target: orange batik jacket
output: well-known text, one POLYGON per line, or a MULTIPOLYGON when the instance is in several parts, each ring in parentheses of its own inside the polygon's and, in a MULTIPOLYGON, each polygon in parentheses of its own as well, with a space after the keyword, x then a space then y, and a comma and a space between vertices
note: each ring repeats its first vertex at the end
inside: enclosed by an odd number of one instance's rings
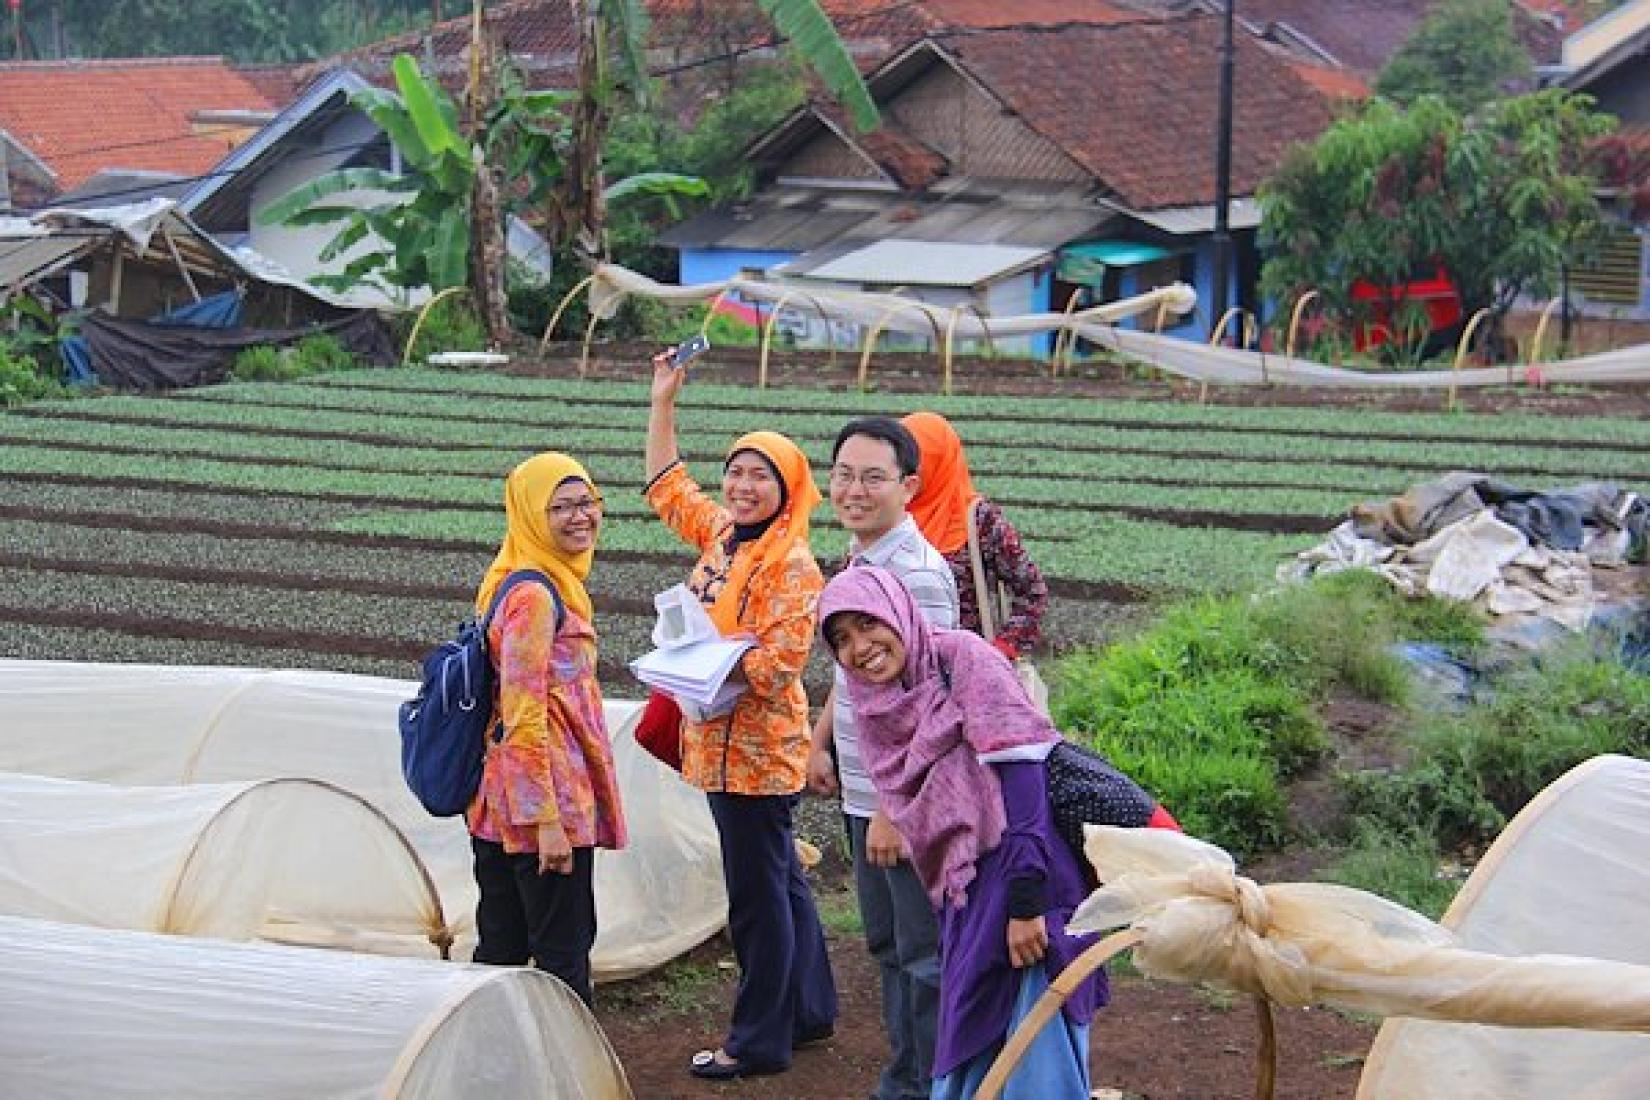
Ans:
MULTIPOLYGON (((752 795, 796 794, 804 786, 809 753, 808 704, 801 677, 814 639, 818 601, 823 585, 823 576, 805 540, 796 541, 782 560, 764 566, 753 573, 738 601, 737 630, 754 636, 758 643, 742 660, 749 688, 730 713, 703 721, 683 720, 683 778, 704 791, 752 795)), ((647 489, 647 500, 667 526, 702 554, 686 583, 707 606, 716 599, 740 555, 751 553, 755 546, 744 543, 730 556, 725 548, 734 526, 728 511, 705 493, 679 462, 662 472, 647 489)))

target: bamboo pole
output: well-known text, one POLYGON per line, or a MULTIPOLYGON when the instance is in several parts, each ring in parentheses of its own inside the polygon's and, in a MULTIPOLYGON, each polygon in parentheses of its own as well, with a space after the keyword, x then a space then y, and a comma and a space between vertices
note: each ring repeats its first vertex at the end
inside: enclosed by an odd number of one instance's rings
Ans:
POLYGON ((1039 1033, 1058 1013, 1076 987, 1115 956, 1143 941, 1145 931, 1131 927, 1108 935, 1083 952, 1054 979, 1027 1016, 1008 1038, 976 1093, 976 1100, 998 1100, 1011 1075, 1039 1033))
MULTIPOLYGON (((1561 302, 1562 298, 1554 297, 1544 308, 1539 318, 1532 340, 1528 361, 1528 368, 1525 379, 1539 389, 1544 385, 1543 375, 1538 366, 1541 355, 1541 345, 1553 311, 1561 302)), ((1509 371, 1509 383, 1513 382, 1509 371)))
POLYGON ((1457 392, 1458 388, 1456 377, 1463 364, 1468 349, 1478 327, 1489 314, 1490 310, 1486 307, 1477 311, 1470 320, 1461 337, 1452 363, 1450 384, 1448 388, 1447 410, 1453 412, 1457 410, 1457 392))
POLYGON ((469 288, 462 286, 447 287, 431 297, 420 310, 403 351, 402 366, 409 365, 412 350, 430 311, 435 305, 447 297, 457 293, 467 292, 469 288))
POLYGON ((541 355, 545 351, 555 327, 574 298, 594 281, 595 274, 586 277, 575 285, 564 297, 552 315, 541 338, 539 349, 541 355))

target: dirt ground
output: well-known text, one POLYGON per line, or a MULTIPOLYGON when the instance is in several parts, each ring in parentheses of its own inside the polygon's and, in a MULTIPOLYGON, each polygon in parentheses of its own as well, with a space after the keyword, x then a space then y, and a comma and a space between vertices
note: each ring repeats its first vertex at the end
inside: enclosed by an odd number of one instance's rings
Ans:
MULTIPOLYGON (((600 987, 596 1012, 639 1100, 703 1100, 729 1096, 747 1100, 862 1100, 870 1095, 887 1052, 880 1024, 876 969, 856 931, 831 932, 829 946, 842 1006, 835 1037, 820 1046, 798 1052, 790 1073, 730 1083, 702 1082, 691 1077, 686 1069, 693 1052, 718 1044, 725 1027, 736 976, 730 946, 721 935, 666 970, 635 981, 600 987)), ((1252 1002, 1214 989, 1180 986, 1126 976, 1113 979, 1113 1003, 1097 1017, 1091 1034, 1092 1084, 1141 1100, 1181 1098, 1236 1100, 1253 1096, 1257 1024, 1252 1002)), ((1281 1100, 1333 1100, 1353 1097, 1363 1058, 1373 1040, 1375 1024, 1329 1011, 1277 1009, 1276 1019, 1280 1046, 1277 1097, 1281 1100)), ((852 899, 846 894, 822 896, 822 908, 841 911, 852 899)))

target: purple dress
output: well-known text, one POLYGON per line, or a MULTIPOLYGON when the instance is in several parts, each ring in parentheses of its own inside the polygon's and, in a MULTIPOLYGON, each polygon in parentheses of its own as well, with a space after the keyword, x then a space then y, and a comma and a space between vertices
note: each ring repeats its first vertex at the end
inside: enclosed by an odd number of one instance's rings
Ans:
MULTIPOLYGON (((1051 979, 1099 937, 1066 934, 1065 922, 1088 893, 1078 860, 1056 833, 1047 796, 1045 769, 1042 763, 993 764, 1001 785, 1008 826, 1000 844, 977 861, 977 876, 969 886, 966 907, 945 906, 940 912, 941 1002, 933 1075, 939 1079, 1005 1039, 1023 971, 1014 968, 1009 959, 1006 938, 1012 882, 1042 882, 1049 946, 1045 964, 1051 979)), ((1109 990, 1103 970, 1083 982, 1065 1002, 1063 1012, 1074 1025, 1087 1025, 1098 1008, 1109 1002, 1109 990)))

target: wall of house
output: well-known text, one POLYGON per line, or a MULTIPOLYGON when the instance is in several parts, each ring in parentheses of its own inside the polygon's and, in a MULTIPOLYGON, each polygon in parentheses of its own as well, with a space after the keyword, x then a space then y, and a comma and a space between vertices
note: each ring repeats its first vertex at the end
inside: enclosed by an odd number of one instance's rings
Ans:
MULTIPOLYGON (((303 278, 338 272, 355 257, 384 245, 373 235, 328 264, 321 264, 316 257, 338 231, 339 226, 298 227, 261 224, 260 215, 266 207, 296 187, 341 166, 362 147, 380 137, 381 133, 365 114, 355 111, 346 113, 307 147, 293 147, 283 161, 257 181, 250 204, 250 247, 303 278)), ((365 207, 378 205, 394 197, 383 191, 359 190, 331 196, 327 202, 365 207)))
MULTIPOLYGON (((1052 268, 1041 268, 988 286, 983 293, 983 311, 989 316, 1014 316, 1049 311, 1053 279, 1052 268)), ((1053 334, 1043 333, 1030 336, 994 341, 998 353, 1045 358, 1050 354, 1053 343, 1053 334)))
POLYGON ((951 67, 941 63, 913 83, 884 108, 896 125, 951 160, 951 176, 1048 181, 1083 181, 1089 174, 1052 144, 1004 110, 1000 104, 951 67))
MULTIPOLYGON (((1212 308, 1215 263, 1213 245, 1206 237, 1195 245, 1190 258, 1190 281, 1198 295, 1198 305, 1195 311, 1180 318, 1178 323, 1171 317, 1163 332, 1186 339, 1207 340, 1219 318, 1212 308)), ((1144 293, 1176 281, 1177 273, 1155 264, 1127 269, 1121 280, 1119 296, 1125 298, 1144 293)), ((1228 293, 1230 300, 1237 301, 1239 281, 1238 258, 1242 250, 1235 239, 1228 264, 1228 293)), ((1149 329, 1155 324, 1155 315, 1143 315, 1128 324, 1130 328, 1149 329)))
POLYGON ((684 249, 679 250, 679 284, 686 285, 719 282, 738 276, 748 269, 765 270, 795 258, 799 253, 792 251, 768 251, 729 249, 684 249))
POLYGON ((835 133, 827 129, 806 144, 786 162, 780 174, 789 177, 810 179, 883 180, 883 176, 864 156, 852 149, 835 133))

